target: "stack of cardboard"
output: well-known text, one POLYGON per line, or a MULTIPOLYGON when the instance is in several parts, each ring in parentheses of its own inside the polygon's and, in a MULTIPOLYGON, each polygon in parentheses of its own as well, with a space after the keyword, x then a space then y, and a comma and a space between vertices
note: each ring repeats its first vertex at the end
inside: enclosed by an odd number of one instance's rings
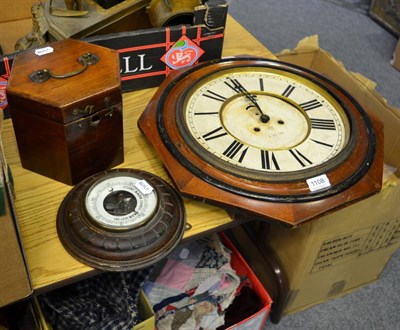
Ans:
MULTIPOLYGON (((19 236, 18 224, 16 219, 12 201, 13 197, 11 189, 11 180, 9 176, 7 165, 3 152, 2 142, 0 137, 0 219, 0 301, 0 307, 7 305, 13 302, 24 298, 30 295, 32 291, 29 274, 26 263, 23 248, 19 236)), ((0 110, 0 133, 3 120, 3 112, 0 110)))

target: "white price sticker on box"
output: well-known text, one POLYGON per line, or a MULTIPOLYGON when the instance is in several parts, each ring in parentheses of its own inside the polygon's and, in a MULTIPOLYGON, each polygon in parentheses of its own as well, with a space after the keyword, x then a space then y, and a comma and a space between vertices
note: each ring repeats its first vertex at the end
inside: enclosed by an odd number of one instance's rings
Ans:
POLYGON ((55 50, 52 47, 48 46, 47 47, 36 49, 35 52, 36 55, 39 56, 45 55, 53 52, 55 50))
POLYGON ((311 191, 315 191, 330 187, 331 185, 328 177, 324 174, 322 175, 308 179, 306 181, 310 190, 311 191))

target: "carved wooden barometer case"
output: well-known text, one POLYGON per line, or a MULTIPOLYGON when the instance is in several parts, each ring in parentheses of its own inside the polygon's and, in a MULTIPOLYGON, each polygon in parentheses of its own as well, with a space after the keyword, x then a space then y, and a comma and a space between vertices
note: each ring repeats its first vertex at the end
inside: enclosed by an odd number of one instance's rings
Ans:
POLYGON ((331 81, 316 73, 293 65, 266 59, 241 57, 223 59, 195 66, 189 69, 171 74, 162 85, 139 120, 138 125, 160 156, 178 189, 183 194, 225 207, 232 211, 246 212, 262 219, 279 221, 291 225, 296 225, 321 215, 326 212, 377 192, 381 187, 383 160, 383 135, 381 122, 370 117, 348 93, 331 81))
POLYGON ((70 254, 83 263, 96 268, 111 271, 135 270, 146 267, 162 259, 178 244, 184 232, 186 216, 182 200, 176 191, 170 185, 160 178, 147 172, 130 169, 115 169, 96 174, 79 183, 67 195, 60 206, 57 217, 57 229, 61 242, 70 254))

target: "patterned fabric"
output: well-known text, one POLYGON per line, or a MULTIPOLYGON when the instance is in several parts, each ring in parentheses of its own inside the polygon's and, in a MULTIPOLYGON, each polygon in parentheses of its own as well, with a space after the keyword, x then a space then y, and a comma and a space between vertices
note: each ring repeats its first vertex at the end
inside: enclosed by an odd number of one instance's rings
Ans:
POLYGON ((72 285, 55 290, 50 293, 41 296, 40 303, 45 316, 55 330, 72 329, 96 330, 101 329, 111 329, 115 330, 122 329, 131 329, 140 321, 137 308, 140 290, 143 284, 148 278, 152 268, 149 268, 135 272, 117 272, 103 273, 97 276, 84 280, 72 285))
POLYGON ((145 283, 144 290, 155 311, 156 327, 161 330, 171 329, 176 330, 215 329, 224 324, 224 315, 227 308, 233 301, 237 289, 240 283, 240 279, 230 265, 230 251, 222 244, 217 235, 213 235, 209 238, 178 246, 167 258, 155 266, 150 280, 145 283))

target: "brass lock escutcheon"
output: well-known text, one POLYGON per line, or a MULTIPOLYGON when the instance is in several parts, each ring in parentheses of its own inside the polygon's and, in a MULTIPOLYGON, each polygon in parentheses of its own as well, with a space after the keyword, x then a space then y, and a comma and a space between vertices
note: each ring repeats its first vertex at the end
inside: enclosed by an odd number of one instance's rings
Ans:
POLYGON ((74 116, 82 115, 88 115, 92 114, 92 113, 94 109, 94 105, 86 105, 84 109, 75 108, 72 112, 74 116))
POLYGON ((99 57, 92 53, 88 52, 78 57, 78 61, 83 67, 74 71, 59 75, 55 74, 48 69, 41 69, 36 71, 32 73, 29 77, 33 82, 41 83, 46 81, 51 78, 59 79, 63 79, 75 76, 85 71, 89 65, 95 64, 99 61, 99 57))
MULTIPOLYGON (((86 105, 85 108, 81 109, 77 108, 73 109, 72 113, 74 116, 85 115, 90 115, 95 112, 95 106, 93 105, 86 105)), ((111 100, 108 96, 104 98, 105 108, 107 110, 108 110, 106 114, 103 116, 108 117, 112 117, 114 110, 114 106, 111 105, 111 100)))

